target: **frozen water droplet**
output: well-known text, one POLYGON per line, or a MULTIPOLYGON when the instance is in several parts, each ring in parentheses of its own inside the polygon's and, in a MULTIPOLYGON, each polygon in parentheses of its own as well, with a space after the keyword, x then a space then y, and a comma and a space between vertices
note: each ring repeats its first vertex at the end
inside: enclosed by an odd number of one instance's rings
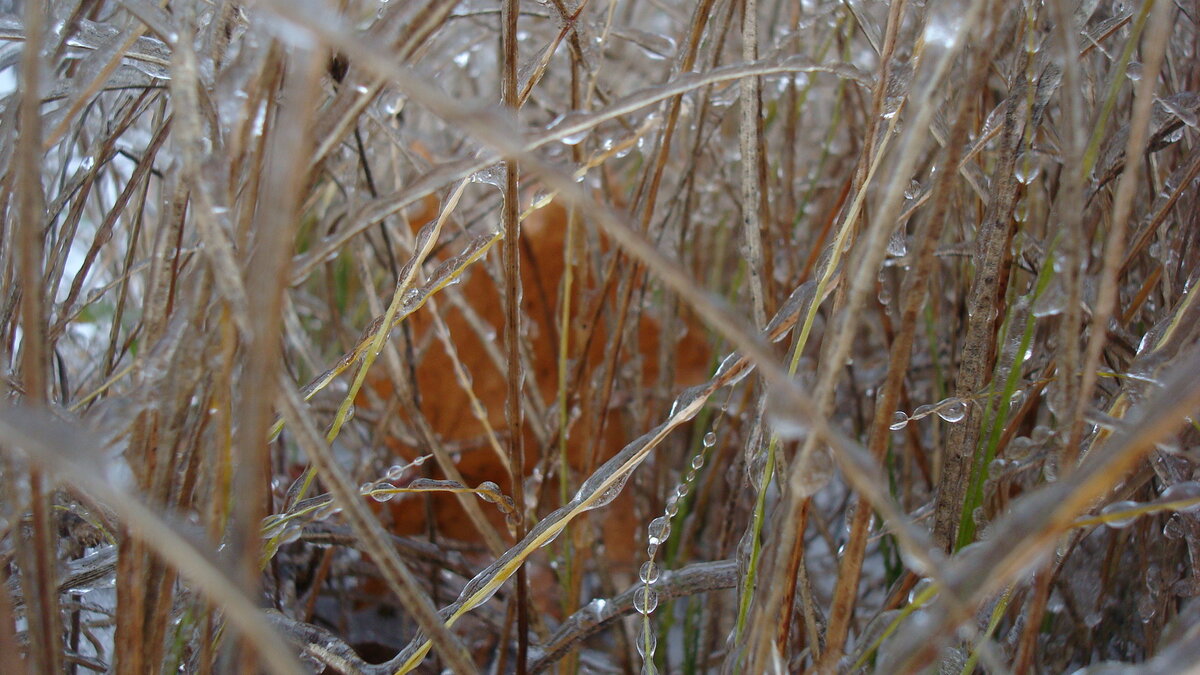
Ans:
POLYGON ((652 587, 646 586, 642 586, 635 591, 634 607, 637 612, 644 615, 650 614, 657 608, 658 600, 658 593, 652 587))
POLYGON ((377 502, 386 502, 391 500, 395 497, 396 493, 391 491, 396 490, 395 486, 389 483, 384 482, 375 485, 370 494, 371 498, 377 502))
POLYGON ((302 533, 302 527, 293 523, 285 528, 278 538, 278 542, 280 545, 287 544, 297 541, 300 537, 302 533))
POLYGON ((657 582, 659 578, 659 571, 656 564, 653 560, 648 560, 642 564, 639 573, 639 579, 645 584, 653 584, 657 582))
POLYGON ((470 178, 471 182, 491 185, 503 191, 506 178, 506 168, 504 164, 499 163, 473 173, 470 178))
MULTIPOLYGON (((598 498, 590 505, 589 509, 594 509, 603 507, 615 500, 622 490, 628 479, 629 471, 619 477, 615 482, 602 492, 598 498)), ((600 480, 595 475, 586 481, 580 489, 576 496, 576 499, 585 498, 592 494, 596 488, 589 485, 593 480, 600 480)))
MULTIPOLYGON (((1182 92, 1162 98, 1156 102, 1165 110, 1188 126, 1195 128, 1200 124, 1196 112, 1200 107, 1196 104, 1200 101, 1193 92, 1182 92)), ((1168 142, 1174 142, 1182 138, 1182 129, 1178 129, 1172 136, 1178 134, 1179 138, 1168 139, 1168 142)))
POLYGON ((396 92, 387 92, 380 95, 377 106, 380 112, 386 116, 391 117, 398 115, 404 108, 406 100, 404 96, 396 92))
POLYGON ((967 402, 961 399, 955 398, 947 398, 937 404, 937 413, 940 418, 947 422, 956 423, 964 419, 967 413, 967 402))
POLYGON ((1029 213, 1029 199, 1023 197, 1015 204, 1013 214, 1014 220, 1020 223, 1024 223, 1028 221, 1029 213))
POLYGON ((315 511, 314 519, 321 521, 326 520, 342 512, 343 508, 331 501, 315 511))
MULTIPOLYGON (((715 446, 717 439, 716 432, 708 431, 703 438, 703 446, 706 448, 711 448, 715 446)), ((700 459, 700 464, 703 464, 702 456, 698 456, 700 459)), ((693 460, 693 465, 695 464, 695 460, 693 460)))
POLYGON ((652 520, 648 528, 648 542, 653 545, 661 545, 668 539, 671 529, 670 520, 664 517, 659 517, 652 520))
POLYGON ((493 565, 486 567, 467 583, 460 594, 459 599, 464 602, 464 609, 472 609, 485 603, 493 597, 501 585, 500 583, 489 584, 491 575, 494 571, 494 562, 493 565), (476 593, 483 593, 472 602, 466 602, 476 593))
POLYGON ((533 209, 540 209, 550 204, 556 194, 544 188, 540 188, 534 195, 530 208, 533 209))
POLYGON ((481 500, 491 503, 495 503, 499 501, 500 493, 499 485, 491 481, 485 481, 476 486, 477 494, 481 500))
POLYGON ((1136 508, 1140 505, 1136 502, 1127 500, 1112 503, 1104 507, 1100 512, 1101 517, 1111 517, 1104 523, 1109 527, 1116 529, 1120 529, 1126 527, 1134 522, 1138 516, 1130 515, 1119 516, 1115 515, 1124 513, 1136 508))
POLYGON ((1016 158, 1016 163, 1014 169, 1014 175, 1020 183, 1027 185, 1031 183, 1040 175, 1041 171, 1040 163, 1037 158, 1030 153, 1023 153, 1016 158))
POLYGON ((641 675, 658 675, 653 663, 653 659, 656 648, 656 639, 652 627, 648 625, 648 622, 643 621, 640 625, 636 640, 638 652, 644 659, 641 675))
POLYGON ((676 399, 673 404, 668 417, 674 420, 678 414, 683 416, 679 421, 687 421, 693 418, 703 406, 704 401, 708 399, 704 394, 706 389, 706 385, 698 385, 683 391, 676 399))
POLYGON ((1179 540, 1186 534, 1186 528, 1182 517, 1177 513, 1171 516, 1163 526, 1163 536, 1169 540, 1179 540))
POLYGON ((899 110, 903 101, 903 97, 897 96, 889 96, 885 98, 881 115, 885 119, 889 120, 895 117, 899 110))
MULTIPOLYGON (((742 360, 737 352, 733 352, 723 358, 714 376, 714 379, 720 379, 734 369, 742 360)), ((750 373, 752 369, 749 364, 743 364, 741 371, 731 377, 725 386, 733 386, 745 378, 750 373)))
POLYGON ((893 232, 887 244, 886 251, 889 256, 896 257, 904 257, 907 253, 907 243, 905 229, 901 226, 893 232))
POLYGON ((1193 512, 1200 511, 1200 482, 1192 481, 1188 481, 1172 485, 1162 492, 1161 497, 1161 501, 1166 502, 1191 502, 1181 506, 1176 510, 1184 512, 1193 512))
MULTIPOLYGON (((562 532, 562 527, 552 519, 547 518, 539 522, 529 533, 528 538, 537 538, 545 535, 545 539, 539 546, 544 547, 549 546, 562 532), (545 534, 552 529, 555 530, 548 535, 545 534)), ((508 514, 511 518, 514 526, 519 523, 517 511, 513 510, 508 514)))
POLYGON ((406 469, 403 465, 391 465, 388 469, 385 475, 386 479, 394 481, 400 479, 406 469))
POLYGON ((907 426, 909 419, 908 415, 904 412, 898 410, 893 413, 892 422, 889 426, 889 429, 893 431, 898 431, 903 429, 907 426))
POLYGON ((1007 99, 1000 102, 989 114, 985 121, 984 125, 980 132, 980 136, 988 136, 994 131, 999 128, 1004 118, 1007 99))
MULTIPOLYGON (((908 597, 909 604, 915 604, 921 597, 934 583, 932 579, 928 578, 922 578, 917 582, 909 592, 908 597)), ((926 601, 931 601, 932 597, 926 601)))
MULTIPOLYGON (((704 466, 705 458, 703 454, 697 454, 692 459, 690 464, 692 469, 696 471, 700 470, 704 466)), ((715 445, 716 439, 715 434, 709 433, 713 436, 712 443, 708 443, 708 438, 706 434, 706 447, 711 447, 715 445)))
POLYGON ((773 341, 777 342, 783 339, 789 332, 778 329, 784 322, 800 312, 805 306, 815 298, 817 284, 815 280, 809 280, 795 289, 769 322, 764 331, 769 335, 773 335, 773 341))

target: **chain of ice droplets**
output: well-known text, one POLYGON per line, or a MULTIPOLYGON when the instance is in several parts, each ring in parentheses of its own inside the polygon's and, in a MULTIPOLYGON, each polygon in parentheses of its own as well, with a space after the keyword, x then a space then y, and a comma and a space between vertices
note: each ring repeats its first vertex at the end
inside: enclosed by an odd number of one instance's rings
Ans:
POLYGON ((689 467, 671 495, 667 498, 663 514, 651 521, 648 527, 647 550, 648 560, 641 565, 638 576, 644 587, 634 596, 634 608, 642 617, 641 625, 636 642, 637 650, 643 658, 642 675, 656 675, 658 671, 654 664, 656 640, 650 621, 653 612, 658 606, 658 595, 655 587, 661 573, 655 561, 658 550, 668 540, 671 530, 671 520, 678 514, 679 503, 687 497, 699 471, 705 463, 705 454, 716 445, 717 437, 715 431, 708 431, 703 438, 701 450, 690 459, 689 467))
MULTIPOLYGON (((278 544, 290 543, 300 538, 304 524, 308 522, 324 521, 342 512, 342 508, 329 493, 314 497, 303 500, 294 505, 285 513, 271 515, 264 519, 262 527, 265 537, 276 537, 278 544)), ((390 501, 397 493, 389 492, 397 488, 389 481, 398 481, 409 470, 420 466, 434 455, 422 455, 407 464, 390 466, 381 479, 363 483, 359 488, 359 495, 368 496, 378 502, 390 501)), ((492 484, 487 483, 479 485, 478 490, 486 492, 492 484)), ((495 492, 500 492, 497 485, 495 492)))
POLYGON ((362 484, 359 489, 360 495, 369 496, 376 502, 385 502, 391 500, 396 494, 388 491, 397 488, 393 483, 400 480, 408 470, 421 466, 424 462, 433 457, 432 453, 418 457, 411 462, 403 465, 398 464, 390 466, 382 478, 374 481, 369 481, 362 484))
MULTIPOLYGON (((512 532, 517 526, 519 515, 512 500, 503 494, 499 486, 494 481, 485 481, 473 488, 451 481, 416 478, 408 483, 407 489, 424 491, 453 490, 467 489, 483 501, 494 504, 506 519, 506 524, 512 532)), ((360 495, 369 497, 377 502, 388 502, 406 489, 392 484, 401 479, 408 470, 421 465, 434 455, 422 455, 407 465, 392 465, 381 480, 364 482, 359 489, 360 495)))
POLYGON ((910 415, 902 411, 895 411, 889 429, 893 431, 898 431, 906 427, 909 422, 918 420, 935 413, 943 420, 950 423, 956 423, 965 418, 968 410, 969 401, 958 397, 950 397, 942 400, 935 404, 928 404, 920 406, 910 415))

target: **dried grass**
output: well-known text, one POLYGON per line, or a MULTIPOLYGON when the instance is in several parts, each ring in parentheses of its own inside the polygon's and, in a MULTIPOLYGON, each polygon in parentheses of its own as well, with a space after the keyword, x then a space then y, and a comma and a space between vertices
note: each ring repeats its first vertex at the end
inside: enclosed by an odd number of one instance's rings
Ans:
POLYGON ((0 17, 0 210, 0 349, 6 405, 0 412, 0 670, 7 672, 882 672, 1177 672, 1200 659, 1200 485, 1196 481, 1200 399, 1199 237, 1200 8, 1184 2, 918 0, 627 2, 170 1, 27 2, 0 17))

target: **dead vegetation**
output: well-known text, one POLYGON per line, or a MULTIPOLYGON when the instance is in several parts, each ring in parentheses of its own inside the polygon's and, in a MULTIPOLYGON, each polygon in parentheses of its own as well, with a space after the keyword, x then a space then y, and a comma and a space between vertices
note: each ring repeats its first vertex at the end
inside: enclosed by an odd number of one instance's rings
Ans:
POLYGON ((375 0, 58 0, 0 5, 0 210, 0 343, 5 401, 0 412, 0 672, 29 672, 766 672, 1178 672, 1200 659, 1200 485, 1194 479, 1200 433, 1199 268, 1200 6, 1183 0, 801 0, 390 2, 375 0))

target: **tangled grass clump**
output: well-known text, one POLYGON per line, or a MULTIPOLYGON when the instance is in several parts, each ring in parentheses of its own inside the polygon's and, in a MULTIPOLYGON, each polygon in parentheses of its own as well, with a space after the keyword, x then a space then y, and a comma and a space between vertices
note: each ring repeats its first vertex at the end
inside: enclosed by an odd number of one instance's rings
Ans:
POLYGON ((0 354, 5 405, 0 412, 0 672, 819 672, 1176 672, 1200 659, 1200 425, 1200 310, 1193 287, 1200 272, 1200 15, 1192 2, 1094 0, 525 1, 61 0, 0 4, 0 285, 0 354))

